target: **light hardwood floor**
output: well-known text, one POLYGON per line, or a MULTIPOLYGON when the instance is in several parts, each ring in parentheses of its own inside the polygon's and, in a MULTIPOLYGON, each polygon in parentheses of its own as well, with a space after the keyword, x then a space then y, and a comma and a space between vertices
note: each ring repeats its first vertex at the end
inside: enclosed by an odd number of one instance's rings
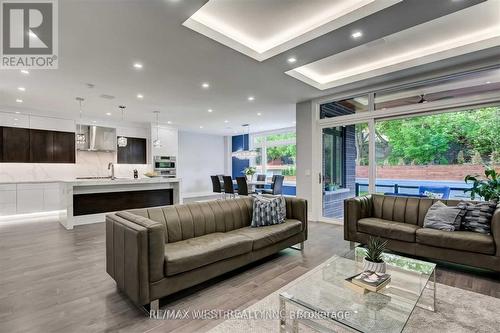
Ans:
MULTIPOLYGON (((73 231, 64 230, 58 223, 49 222, 32 223, 0 226, 0 332, 96 332, 111 331, 134 332, 194 332, 205 331, 217 325, 221 321, 180 320, 172 321, 150 320, 124 296, 117 292, 114 281, 105 273, 105 229, 103 223, 76 227, 73 231)), ((328 224, 311 222, 309 230, 309 237, 304 252, 288 249, 276 255, 208 282, 160 302, 162 309, 244 309, 303 274, 335 254, 346 254, 349 250, 349 244, 343 240, 342 227, 328 224)), ((500 298, 500 283, 498 275, 460 268, 440 265, 438 272, 438 282, 500 298)))

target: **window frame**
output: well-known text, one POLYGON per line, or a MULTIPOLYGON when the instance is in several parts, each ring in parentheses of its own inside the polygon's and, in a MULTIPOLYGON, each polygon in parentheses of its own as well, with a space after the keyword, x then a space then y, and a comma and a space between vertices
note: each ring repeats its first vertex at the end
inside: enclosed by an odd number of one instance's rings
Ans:
MULTIPOLYGON (((250 136, 250 149, 261 149, 261 160, 262 174, 267 174, 267 149, 273 147, 277 147, 291 145, 296 145, 296 137, 292 139, 273 141, 268 141, 267 137, 271 135, 290 133, 294 133, 296 135, 296 127, 291 127, 278 130, 253 133, 250 136), (257 138, 263 138, 261 142, 256 142, 257 138)), ((250 166, 258 167, 254 159, 250 159, 250 166)), ((295 184, 297 181, 287 181, 285 182, 295 184)), ((294 159, 296 165, 296 155, 294 159)))

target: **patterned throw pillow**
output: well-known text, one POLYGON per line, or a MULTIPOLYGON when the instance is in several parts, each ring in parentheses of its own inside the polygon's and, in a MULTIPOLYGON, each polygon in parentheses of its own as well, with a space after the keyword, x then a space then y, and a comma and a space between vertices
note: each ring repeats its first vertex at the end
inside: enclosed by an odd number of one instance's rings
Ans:
POLYGON ((477 203, 465 202, 460 202, 457 206, 466 211, 462 224, 462 230, 471 231, 486 234, 490 234, 491 230, 491 221, 492 217, 497 205, 493 202, 481 202, 477 203))
POLYGON ((462 218, 466 211, 458 207, 447 206, 447 205, 440 201, 436 201, 429 209, 424 219, 424 228, 428 228, 446 231, 450 231, 459 230, 460 228, 462 218))
POLYGON ((277 197, 270 197, 256 196, 253 203, 253 216, 251 226, 256 227, 272 225, 279 224, 284 222, 286 218, 286 205, 285 198, 281 196, 277 197))

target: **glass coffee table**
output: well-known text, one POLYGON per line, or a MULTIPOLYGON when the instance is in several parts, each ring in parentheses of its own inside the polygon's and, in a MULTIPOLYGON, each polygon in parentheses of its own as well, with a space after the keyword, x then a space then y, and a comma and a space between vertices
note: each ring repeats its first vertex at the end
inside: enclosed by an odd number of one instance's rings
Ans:
POLYGON ((354 251, 354 260, 338 256, 333 257, 313 270, 289 288, 280 293, 280 332, 298 332, 299 323, 310 327, 319 332, 336 332, 339 328, 344 331, 365 332, 382 332, 386 333, 402 331, 416 306, 435 312, 436 298, 436 285, 435 280, 436 264, 384 252, 384 260, 387 264, 387 273, 391 275, 391 281, 387 286, 378 292, 359 293, 345 285, 345 279, 361 272, 363 266, 362 261, 367 251, 361 247, 356 247, 354 251), (428 305, 419 302, 423 292, 427 288, 432 289, 433 299, 428 305), (289 312, 293 308, 293 313, 289 312))

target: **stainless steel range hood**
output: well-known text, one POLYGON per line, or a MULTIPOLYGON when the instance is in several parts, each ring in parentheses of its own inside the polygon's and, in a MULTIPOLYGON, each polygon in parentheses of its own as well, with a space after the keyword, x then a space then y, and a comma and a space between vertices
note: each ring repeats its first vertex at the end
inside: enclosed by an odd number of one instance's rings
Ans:
POLYGON ((77 134, 80 132, 86 135, 86 142, 82 144, 77 144, 77 150, 84 151, 98 151, 111 152, 117 150, 117 144, 116 129, 113 128, 103 127, 92 125, 81 125, 81 131, 78 124, 77 127, 77 134))

